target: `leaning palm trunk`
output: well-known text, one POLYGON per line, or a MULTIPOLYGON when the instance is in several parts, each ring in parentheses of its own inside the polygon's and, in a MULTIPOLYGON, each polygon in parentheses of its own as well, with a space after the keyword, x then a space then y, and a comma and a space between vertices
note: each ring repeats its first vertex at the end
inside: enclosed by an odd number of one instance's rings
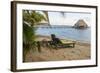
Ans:
POLYGON ((49 15, 48 17, 48 12, 47 11, 43 11, 46 16, 47 20, 49 24, 47 25, 52 26, 50 24, 49 15))

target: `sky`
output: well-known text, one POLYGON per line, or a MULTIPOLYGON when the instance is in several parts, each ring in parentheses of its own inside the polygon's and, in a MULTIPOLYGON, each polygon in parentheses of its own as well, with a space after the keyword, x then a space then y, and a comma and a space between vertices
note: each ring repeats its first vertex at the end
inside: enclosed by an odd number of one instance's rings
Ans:
POLYGON ((84 20, 87 24, 89 27, 91 24, 91 13, 87 13, 73 12, 64 12, 64 14, 63 14, 60 12, 48 12, 50 24, 53 25, 66 25, 73 26, 77 21, 81 19, 84 20))

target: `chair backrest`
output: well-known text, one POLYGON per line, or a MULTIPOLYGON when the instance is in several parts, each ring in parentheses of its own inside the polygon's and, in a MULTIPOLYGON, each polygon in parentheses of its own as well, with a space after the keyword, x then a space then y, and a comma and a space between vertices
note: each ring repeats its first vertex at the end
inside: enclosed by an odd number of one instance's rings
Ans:
POLYGON ((51 34, 51 37, 53 41, 54 41, 56 37, 55 34, 51 34))
POLYGON ((55 34, 51 34, 52 41, 57 44, 57 43, 61 43, 60 39, 55 36, 55 34))

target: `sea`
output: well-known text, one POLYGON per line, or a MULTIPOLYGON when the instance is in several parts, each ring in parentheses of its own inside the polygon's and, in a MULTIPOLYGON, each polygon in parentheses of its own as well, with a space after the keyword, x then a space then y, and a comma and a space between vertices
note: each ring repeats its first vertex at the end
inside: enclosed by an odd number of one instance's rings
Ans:
POLYGON ((89 27, 90 28, 79 29, 71 27, 66 27, 68 26, 59 27, 51 26, 49 27, 38 27, 36 31, 36 35, 50 36, 52 35, 50 34, 55 34, 57 38, 64 39, 69 39, 83 42, 87 42, 90 43, 91 41, 91 28, 89 27))

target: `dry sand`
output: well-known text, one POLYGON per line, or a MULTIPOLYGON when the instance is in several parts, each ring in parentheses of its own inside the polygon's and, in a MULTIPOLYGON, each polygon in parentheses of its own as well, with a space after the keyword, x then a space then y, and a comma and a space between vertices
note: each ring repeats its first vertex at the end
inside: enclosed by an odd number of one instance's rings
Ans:
MULTIPOLYGON (((76 41, 75 46, 73 49, 72 47, 66 48, 58 48, 57 50, 52 48, 45 47, 41 47, 42 52, 41 50, 41 52, 35 51, 37 52, 33 52, 31 49, 27 54, 26 57, 25 62, 31 62, 46 61, 54 61, 69 60, 79 60, 90 59, 91 57, 91 49, 89 48, 91 48, 89 43, 84 43, 76 41)), ((50 37, 39 36, 38 38, 37 36, 38 40, 42 40, 46 39, 47 40, 51 40, 50 37)))

